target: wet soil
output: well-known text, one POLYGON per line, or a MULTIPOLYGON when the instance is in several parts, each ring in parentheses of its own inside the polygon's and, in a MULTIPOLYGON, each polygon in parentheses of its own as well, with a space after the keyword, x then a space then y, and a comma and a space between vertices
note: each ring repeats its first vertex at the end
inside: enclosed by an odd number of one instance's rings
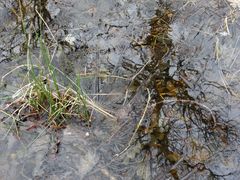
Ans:
MULTIPOLYGON (((59 45, 53 63, 67 75, 74 79, 78 73, 82 75, 82 85, 85 91, 96 101, 115 115, 118 120, 111 120, 93 111, 91 127, 74 118, 65 129, 57 130, 34 126, 34 120, 23 121, 18 134, 8 130, 15 124, 1 113, 0 136, 0 174, 3 179, 185 179, 239 179, 239 140, 238 136, 240 107, 239 102, 239 83, 238 75, 240 65, 238 61, 239 33, 239 8, 223 0, 162 1, 142 0, 137 1, 109 0, 88 1, 82 0, 60 1, 48 0, 43 2, 41 10, 59 45), (147 100, 149 89, 151 100, 147 100)), ((13 0, 0 3, 0 15, 5 18, 0 20, 0 36, 1 40, 0 49, 0 76, 2 77, 17 65, 26 63, 25 38, 22 32, 21 23, 16 22, 16 15, 10 10, 17 7, 13 0)), ((1 84, 0 98, 1 108, 11 99, 11 95, 21 87, 27 69, 22 68, 6 77, 1 84)), ((53 42, 51 34, 45 29, 47 41, 50 47, 53 42)), ((64 76, 59 75, 59 79, 66 87, 69 83, 64 76)), ((36 18, 33 24, 37 29, 43 28, 36 18)), ((38 45, 33 44, 33 54, 38 54, 38 45)), ((32 59, 37 62, 37 58, 32 59)))

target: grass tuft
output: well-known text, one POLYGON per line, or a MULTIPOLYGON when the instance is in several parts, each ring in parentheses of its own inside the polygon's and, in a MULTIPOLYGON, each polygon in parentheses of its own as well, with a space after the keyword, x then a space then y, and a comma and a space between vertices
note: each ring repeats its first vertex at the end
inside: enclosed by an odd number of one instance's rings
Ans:
POLYGON ((74 119, 78 119, 81 121, 90 121, 90 111, 94 110, 108 117, 115 119, 115 117, 98 105, 91 99, 87 95, 83 90, 81 86, 81 79, 80 75, 77 75, 76 80, 70 78, 52 64, 52 60, 58 44, 57 43, 54 51, 52 55, 50 55, 50 51, 42 36, 38 38, 40 54, 38 60, 42 63, 33 64, 30 47, 31 35, 28 36, 27 60, 27 64, 19 66, 10 71, 1 78, 3 79, 23 67, 27 67, 27 71, 26 75, 27 83, 26 83, 12 95, 12 99, 6 107, 0 110, 3 114, 7 115, 9 119, 12 119, 15 125, 10 127, 16 127, 18 133, 20 123, 29 119, 39 125, 43 125, 48 128, 60 129, 65 127, 67 123, 74 119), (60 83, 58 79, 59 74, 65 76, 68 80, 70 85, 66 87, 60 83))

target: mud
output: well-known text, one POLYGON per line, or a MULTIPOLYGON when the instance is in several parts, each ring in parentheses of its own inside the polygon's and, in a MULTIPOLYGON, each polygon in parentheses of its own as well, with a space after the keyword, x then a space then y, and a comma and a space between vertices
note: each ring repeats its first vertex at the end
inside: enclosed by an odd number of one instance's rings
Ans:
MULTIPOLYGON (((238 81, 239 65, 239 12, 238 5, 230 3, 224 0, 164 1, 140 0, 135 2, 119 0, 89 1, 82 0, 60 1, 49 0, 42 5, 46 20, 52 32, 59 44, 53 63, 67 75, 74 79, 77 73, 82 75, 82 85, 84 89, 92 98, 111 112, 116 115, 117 120, 109 119, 93 111, 91 127, 77 120, 73 120, 64 130, 52 130, 45 127, 34 128, 34 122, 28 121, 22 122, 19 134, 9 131, 10 126, 15 127, 14 123, 1 113, 0 174, 3 179, 185 179, 239 179, 239 139, 237 135, 239 128, 239 85, 238 81), (148 88, 151 94, 150 104, 146 109, 148 88), (143 121, 138 124, 144 114, 143 121), (134 133, 137 126, 139 131, 134 133)), ((1 77, 18 65, 26 63, 25 37, 22 33, 21 24, 16 23, 16 18, 10 9, 16 6, 12 0, 0 3, 0 26, 0 55, 0 73, 1 77)), ((5 78, 1 84, 0 101, 2 108, 9 102, 12 94, 20 88, 26 72, 26 68, 21 68, 5 78)), ((54 42, 51 35, 46 28, 45 33, 49 45, 54 42)), ((58 76, 66 87, 69 83, 64 76, 58 76)), ((33 47, 33 54, 38 55, 38 47, 36 43, 33 47)), ((41 28, 36 19, 34 24, 37 28, 41 28)))

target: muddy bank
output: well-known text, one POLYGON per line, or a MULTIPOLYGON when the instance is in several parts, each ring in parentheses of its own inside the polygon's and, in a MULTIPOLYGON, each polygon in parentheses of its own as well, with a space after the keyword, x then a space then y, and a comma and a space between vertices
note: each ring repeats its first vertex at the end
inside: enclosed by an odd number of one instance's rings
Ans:
MULTIPOLYGON (((20 139, 13 133, 9 133, 5 123, 1 124, 0 161, 3 178, 20 179, 210 179, 238 179, 239 171, 238 167, 239 147, 237 134, 239 113, 238 80, 239 11, 223 0, 213 1, 159 1, 90 1, 53 1, 49 0, 46 6, 49 16, 47 20, 52 31, 59 44, 53 63, 67 75, 74 79, 76 74, 82 74, 82 85, 84 89, 90 96, 116 115, 117 121, 110 120, 94 112, 91 127, 76 120, 60 131, 50 131, 43 127, 31 128, 33 122, 23 122, 20 139), (131 139, 137 126, 138 130, 131 142, 131 139), (148 92, 148 88, 152 99, 147 100, 148 92)), ((18 64, 24 64, 26 59, 18 50, 23 48, 24 40, 19 40, 17 36, 23 37, 20 29, 13 30, 16 25, 14 15, 8 13, 11 4, 1 7, 0 13, 7 16, 5 25, 1 32, 2 41, 9 46, 2 45, 1 50, 1 77, 18 64), (11 50, 15 47, 10 44, 10 39, 16 41, 19 49, 11 50), (18 55, 12 56, 12 52, 18 55)), ((2 105, 11 94, 19 88, 26 69, 21 69, 7 77, 1 87, 2 105)), ((60 77, 64 85, 69 85, 64 77, 60 77)), ((45 30, 50 43, 52 35, 45 30)), ((6 117, 1 114, 2 121, 6 122, 6 117)), ((33 54, 38 52, 37 47, 33 54)))

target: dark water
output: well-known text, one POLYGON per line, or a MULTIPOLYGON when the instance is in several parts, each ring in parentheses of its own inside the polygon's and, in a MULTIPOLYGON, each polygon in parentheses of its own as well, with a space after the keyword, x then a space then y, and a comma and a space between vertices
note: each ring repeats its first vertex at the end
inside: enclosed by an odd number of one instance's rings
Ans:
MULTIPOLYGON (((238 119, 240 111, 238 90, 239 56, 238 50, 239 44, 239 10, 232 7, 226 0, 194 1, 157 1, 93 0, 49 1, 47 7, 52 20, 49 24, 55 37, 60 43, 53 63, 70 77, 74 78, 75 74, 83 74, 82 84, 85 90, 90 96, 115 114, 118 120, 112 120, 104 117, 94 112, 91 128, 74 121, 63 130, 57 131, 49 130, 44 127, 28 130, 32 122, 24 122, 20 130, 20 137, 8 131, 9 127, 5 123, 1 123, 0 132, 2 138, 0 142, 0 174, 3 179, 239 179, 239 160, 238 119), (151 95, 151 100, 146 99, 151 95)), ((11 3, 1 7, 0 13, 8 17, 0 33, 2 40, 7 46, 0 44, 1 60, 1 78, 17 65, 26 63, 25 55, 17 50, 22 49, 24 41, 20 30, 16 29, 15 19, 13 15, 9 14, 11 3)), ((2 106, 20 86, 26 70, 20 69, 5 78, 1 86, 1 101, 2 106)), ((7 121, 4 114, 0 115, 3 122, 7 121)), ((60 78, 67 84, 64 77, 60 78)))

